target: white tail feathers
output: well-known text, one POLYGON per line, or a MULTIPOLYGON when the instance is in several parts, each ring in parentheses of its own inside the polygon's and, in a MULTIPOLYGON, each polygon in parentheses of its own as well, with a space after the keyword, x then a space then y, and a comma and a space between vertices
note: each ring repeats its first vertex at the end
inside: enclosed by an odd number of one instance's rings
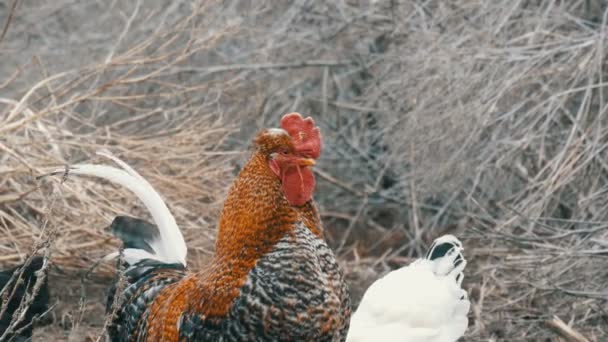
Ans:
MULTIPOLYGON (((110 159, 123 168, 121 169, 105 165, 81 164, 70 166, 68 173, 86 176, 92 176, 102 178, 125 187, 133 192, 143 203, 149 211, 158 229, 160 237, 148 242, 155 253, 150 253, 140 249, 127 248, 124 252, 126 261, 131 264, 143 259, 150 258, 167 263, 179 263, 186 266, 187 247, 182 234, 173 216, 162 198, 152 186, 139 174, 126 163, 106 151, 97 153, 110 159)), ((65 170, 58 170, 54 173, 63 173, 65 170)), ((114 252, 107 257, 115 256, 114 252)))
POLYGON ((444 276, 450 273, 454 274, 454 270, 461 270, 456 273, 460 274, 458 277, 459 286, 462 281, 463 277, 462 271, 466 265, 466 261, 461 253, 464 249, 461 242, 454 235, 444 235, 434 240, 426 256, 425 260, 430 261, 431 268, 436 275, 440 276, 444 276))
POLYGON ((352 317, 347 342, 387 341, 432 342, 454 342, 463 335, 468 325, 467 316, 470 306, 466 291, 461 288, 463 273, 466 262, 462 254, 462 245, 458 239, 449 234, 436 240, 431 247, 426 258, 417 260, 410 265, 391 272, 371 285, 364 295, 358 308, 352 317))

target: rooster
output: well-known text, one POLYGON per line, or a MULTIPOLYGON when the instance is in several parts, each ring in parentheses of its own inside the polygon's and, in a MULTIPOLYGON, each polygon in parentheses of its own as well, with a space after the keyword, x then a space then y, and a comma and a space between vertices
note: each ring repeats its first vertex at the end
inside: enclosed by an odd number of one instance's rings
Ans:
POLYGON ((467 315, 470 305, 466 291, 461 288, 466 261, 462 254, 462 243, 452 235, 444 235, 434 241, 425 258, 416 260, 411 264, 389 273, 372 284, 365 293, 356 312, 353 314, 347 338, 347 342, 366 342, 373 341, 394 342, 454 342, 464 335, 468 324, 467 315))
POLYGON ((48 284, 46 274, 37 274, 44 267, 44 258, 41 256, 34 256, 29 263, 24 264, 9 270, 0 272, 0 341, 27 341, 31 339, 33 329, 32 324, 40 317, 48 311, 49 307, 49 295, 48 284), (36 285, 40 276, 40 285, 36 285), (39 289, 35 292, 37 286, 39 289))
POLYGON ((112 223, 112 230, 124 243, 123 255, 127 265, 123 275, 126 286, 108 308, 115 314, 107 333, 113 341, 229 341, 240 340, 261 341, 296 340, 341 341, 345 339, 350 319, 350 302, 347 288, 334 255, 324 240, 322 222, 312 197, 315 181, 311 168, 320 154, 322 145, 320 133, 312 118, 303 118, 297 113, 284 115, 280 122, 281 128, 264 129, 254 140, 255 151, 234 182, 225 201, 219 222, 215 254, 210 264, 200 271, 189 271, 186 266, 187 247, 174 219, 162 199, 147 181, 125 163, 108 154, 122 169, 101 165, 77 165, 70 168, 69 173, 101 177, 127 187, 137 195, 151 212, 155 224, 127 217, 119 217, 112 223))

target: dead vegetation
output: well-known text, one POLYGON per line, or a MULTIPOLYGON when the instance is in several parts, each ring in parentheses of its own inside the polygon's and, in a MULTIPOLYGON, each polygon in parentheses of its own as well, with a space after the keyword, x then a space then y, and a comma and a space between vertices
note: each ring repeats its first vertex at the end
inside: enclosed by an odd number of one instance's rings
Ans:
POLYGON ((56 295, 55 326, 44 331, 60 340, 97 339, 103 325, 104 285, 113 276, 114 264, 99 265, 80 289, 80 279, 98 258, 117 247, 105 228, 116 214, 148 215, 132 194, 109 184, 72 178, 39 181, 35 178, 57 165, 97 160, 93 152, 105 148, 129 162, 163 194, 187 238, 192 264, 203 266, 213 247, 215 222, 226 190, 246 156, 250 138, 261 127, 275 125, 279 116, 293 110, 313 115, 324 130, 325 148, 318 170, 319 185, 316 192, 330 241, 342 259, 356 298, 375 277, 417 255, 439 234, 450 232, 462 236, 470 262, 465 282, 474 301, 466 341, 531 340, 602 341, 608 338, 608 210, 608 134, 606 60, 608 9, 602 0, 547 1, 291 1, 155 1, 105 2, 60 0, 40 6, 36 1, 13 1, 16 5, 0 3, 0 19, 6 29, 0 41, 0 258, 2 265, 13 265, 51 236, 52 282, 67 277, 70 289, 56 295))

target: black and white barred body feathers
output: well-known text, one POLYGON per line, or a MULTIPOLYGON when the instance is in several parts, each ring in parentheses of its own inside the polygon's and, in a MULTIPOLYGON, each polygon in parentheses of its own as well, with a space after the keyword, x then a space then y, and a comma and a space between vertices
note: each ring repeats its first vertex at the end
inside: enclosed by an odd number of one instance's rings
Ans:
POLYGON ((180 321, 180 336, 190 341, 343 341, 346 335, 350 318, 350 301, 347 288, 344 282, 342 273, 331 250, 324 241, 313 234, 303 224, 299 224, 294 233, 284 237, 275 247, 272 252, 261 258, 249 274, 239 296, 225 319, 211 322, 195 314, 185 314, 180 321))
POLYGON ((187 274, 184 266, 180 264, 163 264, 158 261, 147 259, 129 267, 124 274, 124 288, 120 293, 116 293, 118 282, 109 291, 106 308, 106 312, 114 314, 108 329, 108 334, 112 342, 125 341, 145 341, 145 335, 148 310, 154 299, 163 288, 182 279, 187 274))
MULTIPOLYGON (((304 341, 344 341, 350 318, 350 302, 347 289, 340 269, 331 250, 324 241, 313 234, 302 224, 298 224, 297 228, 278 242, 272 251, 261 258, 250 272, 243 287, 228 314, 225 318, 211 320, 194 313, 184 313, 179 322, 180 341, 277 341, 281 340, 304 341)), ((133 265, 127 273, 130 284, 124 292, 125 299, 110 331, 113 341, 144 341, 145 337, 147 311, 153 299, 163 287, 182 278, 185 272, 176 265, 163 265, 147 260, 142 270, 133 265)))

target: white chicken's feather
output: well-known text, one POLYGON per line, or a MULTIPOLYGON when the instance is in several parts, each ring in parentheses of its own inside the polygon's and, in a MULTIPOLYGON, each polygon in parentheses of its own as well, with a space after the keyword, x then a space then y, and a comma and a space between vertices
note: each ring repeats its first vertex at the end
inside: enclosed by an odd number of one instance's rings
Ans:
MULTIPOLYGON (((104 165, 82 164, 70 166, 68 173, 77 175, 92 176, 102 178, 125 187, 133 192, 143 203, 149 211, 160 233, 159 238, 149 242, 150 246, 156 253, 153 254, 140 249, 125 249, 124 254, 126 263, 132 264, 144 259, 155 259, 167 263, 180 263, 186 266, 187 247, 182 234, 173 216, 160 195, 145 179, 123 161, 107 153, 98 153, 111 159, 121 166, 124 170, 115 167, 104 165)), ((57 170, 56 173, 63 173, 63 170, 57 170)), ((115 256, 114 252, 107 257, 115 256)))
MULTIPOLYGON (((468 324, 467 314, 470 306, 466 291, 461 288, 462 273, 467 262, 462 258, 460 241, 453 237, 458 242, 453 249, 444 256, 435 260, 419 259, 407 266, 391 272, 371 285, 364 295, 357 310, 352 316, 347 342, 387 341, 430 342, 452 342, 463 336, 468 324), (454 263, 459 254, 462 259, 459 263, 454 263)), ((442 240, 441 243, 452 242, 442 240)))

